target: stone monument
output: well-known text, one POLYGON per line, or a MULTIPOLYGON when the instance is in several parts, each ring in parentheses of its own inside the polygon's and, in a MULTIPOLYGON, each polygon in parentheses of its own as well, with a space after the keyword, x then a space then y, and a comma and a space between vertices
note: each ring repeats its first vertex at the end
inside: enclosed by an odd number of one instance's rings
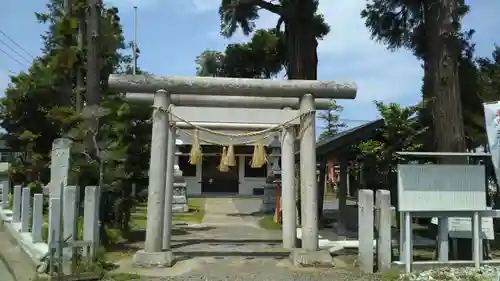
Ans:
POLYGON ((44 189, 44 193, 49 195, 51 197, 56 197, 61 198, 62 196, 61 191, 62 193, 61 184, 66 187, 67 183, 70 161, 70 152, 72 144, 71 139, 59 138, 53 141, 51 156, 50 177, 50 181, 44 189))
POLYGON ((274 139, 269 146, 272 151, 269 157, 268 167, 267 172, 266 183, 263 185, 264 189, 263 199, 261 208, 261 212, 268 214, 270 213, 274 213, 276 208, 277 192, 276 188, 277 186, 276 181, 281 179, 281 170, 279 164, 281 152, 280 151, 280 141, 276 135, 274 139))
POLYGON ((175 165, 174 172, 173 196, 172 211, 175 213, 184 213, 189 212, 187 193, 187 183, 184 178, 183 174, 178 165, 175 165))
POLYGON ((183 173, 180 169, 178 162, 179 161, 177 153, 179 152, 179 146, 183 144, 182 140, 177 139, 178 133, 176 129, 175 152, 175 159, 173 175, 174 177, 173 189, 172 208, 172 213, 184 213, 189 212, 187 193, 187 183, 183 175, 183 173))

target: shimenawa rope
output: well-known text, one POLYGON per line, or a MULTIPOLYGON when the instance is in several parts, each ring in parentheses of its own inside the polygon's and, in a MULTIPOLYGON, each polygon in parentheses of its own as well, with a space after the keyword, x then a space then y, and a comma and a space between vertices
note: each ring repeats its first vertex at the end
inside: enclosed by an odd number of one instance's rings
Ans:
POLYGON ((230 167, 236 166, 234 147, 235 143, 230 143, 227 147, 223 144, 200 138, 199 133, 201 131, 209 133, 214 135, 226 137, 231 139, 252 137, 265 135, 256 141, 239 142, 238 145, 246 145, 252 143, 254 144, 254 150, 250 164, 252 168, 259 168, 267 163, 267 156, 264 144, 264 140, 275 134, 281 129, 287 127, 296 120, 315 112, 315 111, 306 112, 298 115, 293 118, 275 126, 259 131, 234 134, 224 133, 199 126, 174 114, 172 111, 172 105, 167 109, 156 107, 153 108, 161 112, 166 112, 180 121, 185 123, 195 129, 195 133, 192 134, 184 130, 178 130, 193 137, 193 142, 190 153, 189 163, 195 165, 201 163, 202 157, 202 150, 200 140, 204 142, 220 146, 223 146, 219 168, 220 171, 228 171, 230 167))

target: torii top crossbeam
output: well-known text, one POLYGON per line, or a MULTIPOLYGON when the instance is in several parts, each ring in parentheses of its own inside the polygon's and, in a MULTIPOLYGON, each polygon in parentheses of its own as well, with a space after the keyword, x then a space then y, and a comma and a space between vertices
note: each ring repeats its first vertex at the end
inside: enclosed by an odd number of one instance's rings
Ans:
MULTIPOLYGON (((299 109, 299 98, 268 97, 228 96, 205 95, 173 94, 171 97, 171 102, 178 106, 214 107, 225 108, 249 108, 272 109, 282 109, 288 107, 295 109, 299 109)), ((153 104, 154 100, 154 95, 150 93, 126 93, 124 96, 125 100, 129 102, 143 104, 153 104)), ((331 99, 315 99, 315 105, 317 110, 326 110, 330 109, 331 99)))
POLYGON ((302 80, 281 80, 259 79, 237 78, 191 77, 157 76, 143 75, 122 75, 112 74, 109 78, 109 86, 111 91, 128 92, 154 93, 160 90, 166 90, 173 94, 213 95, 228 96, 278 97, 301 97, 308 93, 317 98, 346 99, 355 99, 357 88, 355 83, 339 83, 332 81, 302 80))

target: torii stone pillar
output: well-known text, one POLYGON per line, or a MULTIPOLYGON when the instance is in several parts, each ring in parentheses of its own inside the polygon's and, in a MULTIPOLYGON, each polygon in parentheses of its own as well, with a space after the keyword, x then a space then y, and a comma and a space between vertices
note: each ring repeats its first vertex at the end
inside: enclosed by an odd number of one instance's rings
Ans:
POLYGON ((166 176, 165 197, 164 212, 163 229, 162 248, 170 255, 170 259, 173 263, 173 256, 172 252, 170 248, 171 245, 170 236, 172 229, 172 218, 173 212, 172 208, 173 202, 174 180, 174 173, 175 159, 177 156, 175 155, 176 149, 176 145, 175 145, 177 133, 176 128, 173 124, 170 124, 168 128, 169 131, 167 147, 167 165, 166 176))
POLYGON ((300 168, 301 188, 303 197, 302 200, 303 204, 301 212, 302 220, 302 249, 315 252, 318 248, 318 216, 317 209, 318 193, 316 177, 316 146, 315 111, 314 97, 310 94, 306 94, 301 98, 300 105, 300 112, 307 115, 302 117, 301 122, 300 149, 300 168))
MULTIPOLYGON (((296 247, 297 233, 297 220, 296 199, 295 176, 295 150, 294 141, 295 139, 293 126, 289 126, 283 129, 281 141, 281 167, 282 197, 282 215, 283 227, 282 231, 283 247, 287 249, 292 249, 296 247)), ((286 108, 283 110, 288 110, 291 108, 286 108)))
POLYGON ((136 265, 148 267, 160 267, 171 266, 173 262, 171 252, 162 252, 165 195, 167 162, 168 131, 169 121, 169 117, 166 111, 170 104, 170 94, 163 90, 158 90, 154 95, 154 103, 152 131, 151 147, 149 177, 147 215, 147 224, 145 246, 144 250, 139 250, 134 257, 134 261, 136 265))

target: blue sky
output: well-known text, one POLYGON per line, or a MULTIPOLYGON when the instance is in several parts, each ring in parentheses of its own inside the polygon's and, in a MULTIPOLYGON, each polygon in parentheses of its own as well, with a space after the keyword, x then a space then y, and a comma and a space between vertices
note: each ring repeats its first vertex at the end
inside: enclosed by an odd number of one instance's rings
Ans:
MULTIPOLYGON (((345 111, 340 116, 351 126, 357 126, 365 120, 373 120, 377 118, 377 113, 373 105, 372 100, 393 101, 404 105, 413 104, 419 100, 422 74, 420 63, 407 51, 390 52, 382 45, 370 39, 369 34, 359 14, 365 4, 365 0, 322 0, 320 6, 321 11, 332 28, 330 34, 319 44, 319 79, 355 81, 358 85, 358 95, 355 100, 341 101, 345 111)), ((127 39, 131 40, 133 29, 133 6, 138 5, 138 41, 141 52, 139 63, 141 68, 158 75, 195 76, 195 57, 206 49, 222 50, 226 44, 248 40, 241 33, 230 39, 225 39, 219 36, 219 19, 217 11, 219 0, 105 0, 105 4, 117 6, 120 10, 120 15, 127 39)), ((36 22, 34 12, 45 11, 45 0, 18 0, 16 1, 3 1, 0 11, 0 29, 35 57, 40 53, 41 40, 39 36, 46 27, 36 22)), ((472 8, 464 23, 465 27, 476 29, 474 41, 477 45, 477 54, 481 56, 489 56, 495 42, 500 44, 498 32, 500 28, 500 1, 494 0, 469 1, 472 8)), ((25 61, 1 42, 10 43, 6 37, 0 33, 0 91, 6 87, 9 73, 16 73, 26 68, 1 52, 2 49, 25 65, 25 61)), ((257 24, 261 28, 274 27, 276 19, 270 14, 263 13, 257 24)), ((20 54, 25 54, 14 45, 10 44, 20 54)))

